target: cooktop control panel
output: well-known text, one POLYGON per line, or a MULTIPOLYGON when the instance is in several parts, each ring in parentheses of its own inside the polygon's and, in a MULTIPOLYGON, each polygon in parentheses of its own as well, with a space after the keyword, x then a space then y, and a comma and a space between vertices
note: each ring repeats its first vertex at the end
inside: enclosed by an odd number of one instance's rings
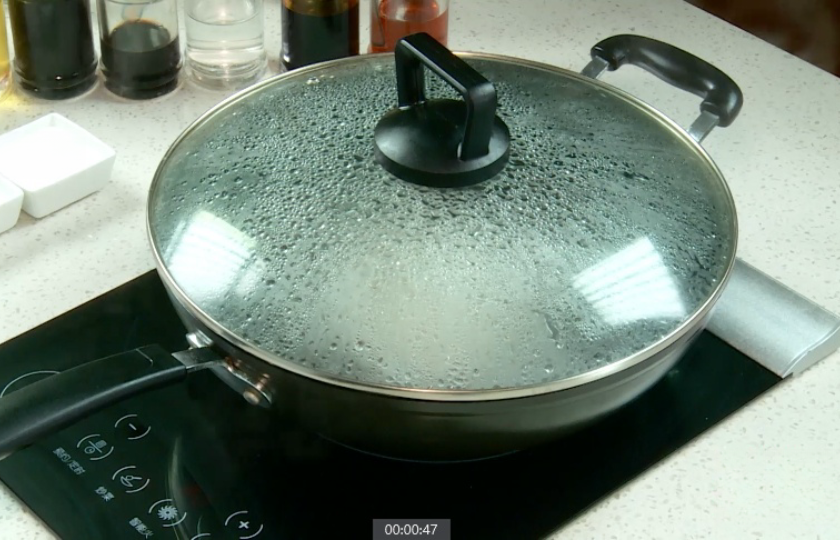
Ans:
MULTIPOLYGON (((76 521, 85 528, 92 525, 103 531, 102 538, 114 538, 113 533, 120 534, 119 538, 237 539, 276 538, 261 517, 262 512, 252 507, 254 499, 237 493, 242 487, 234 479, 218 493, 209 493, 192 472, 192 465, 206 461, 193 453, 202 451, 195 443, 211 435, 191 432, 184 414, 190 403, 183 386, 155 392, 96 414, 0 462, 0 471, 13 487, 17 481, 39 486, 35 489, 22 488, 37 499, 60 498, 67 507, 41 510, 68 523, 76 521), (189 445, 183 442, 184 436, 193 437, 189 445)), ((0 396, 58 372, 55 365, 11 377, 0 390, 0 396)), ((231 464, 219 463, 206 470, 214 475, 231 464)), ((65 538, 92 538, 87 532, 65 538)), ((211 488, 219 489, 220 478, 213 478, 211 488)), ((203 381, 211 387, 217 386, 213 381, 203 381)))

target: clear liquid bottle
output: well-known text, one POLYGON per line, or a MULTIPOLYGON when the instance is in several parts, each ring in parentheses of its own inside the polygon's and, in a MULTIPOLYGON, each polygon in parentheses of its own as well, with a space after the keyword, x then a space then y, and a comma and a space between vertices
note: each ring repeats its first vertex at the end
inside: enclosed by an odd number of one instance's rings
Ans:
POLYGON ((281 6, 282 28, 282 46, 281 61, 286 71, 315 63, 359 54, 359 0, 282 0, 281 6))
POLYGON ((179 73, 182 65, 176 0, 98 0, 102 70, 105 77, 105 86, 116 95, 130 99, 149 99, 169 93, 177 87, 179 73))
POLYGON ((447 45, 448 35, 449 0, 371 0, 371 16, 370 25, 371 31, 369 51, 374 53, 387 52, 392 52, 398 40, 413 33, 424 32, 429 34, 442 44, 447 45))
POLYGON ((202 86, 220 89, 237 89, 255 82, 262 76, 267 66, 267 59, 264 43, 264 29, 263 0, 185 0, 186 22, 186 60, 192 78, 202 86))
POLYGON ((46 99, 61 99, 74 97, 83 94, 95 85, 97 63, 95 54, 89 0, 9 0, 8 6, 15 52, 14 67, 17 82, 24 91, 46 99))
POLYGON ((8 43, 6 33, 6 23, 4 10, 2 2, 0 2, 0 100, 4 97, 8 91, 10 79, 10 71, 8 47, 8 43))

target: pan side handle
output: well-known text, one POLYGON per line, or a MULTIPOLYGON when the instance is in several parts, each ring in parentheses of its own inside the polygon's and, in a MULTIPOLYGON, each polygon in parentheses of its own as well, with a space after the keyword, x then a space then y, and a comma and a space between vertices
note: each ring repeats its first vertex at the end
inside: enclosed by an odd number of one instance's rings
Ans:
POLYGON ((624 65, 633 65, 645 70, 671 85, 701 97, 700 115, 688 130, 689 135, 699 143, 717 126, 725 127, 730 125, 738 115, 742 107, 744 99, 740 88, 728 75, 708 62, 672 45, 643 36, 631 35, 617 35, 605 39, 595 45, 590 52, 592 60, 581 73, 595 79, 605 70, 613 71, 624 65))
POLYGON ((189 372, 201 366, 211 366, 223 361, 208 349, 196 349, 173 355, 157 345, 150 345, 96 360, 51 376, 0 398, 0 460, 15 451, 32 444, 43 437, 60 430, 105 407, 140 393, 176 383, 184 379, 189 372))

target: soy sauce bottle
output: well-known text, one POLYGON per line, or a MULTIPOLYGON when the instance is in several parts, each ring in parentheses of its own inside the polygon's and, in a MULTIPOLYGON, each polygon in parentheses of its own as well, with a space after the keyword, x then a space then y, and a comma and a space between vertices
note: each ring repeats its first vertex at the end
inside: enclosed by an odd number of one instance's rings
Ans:
POLYGON ((182 64, 179 36, 177 6, 175 0, 98 0, 102 65, 106 88, 118 96, 137 100, 154 98, 169 93, 177 87, 179 74, 182 64))
POLYGON ((84 93, 95 85, 97 61, 95 57, 89 0, 9 0, 9 14, 15 51, 14 68, 17 82, 24 91, 46 99, 62 99, 74 97, 84 93))
POLYGON ((289 70, 315 63, 359 54, 359 0, 282 0, 281 14, 282 20, 282 34, 283 38, 281 59, 284 69, 289 70))

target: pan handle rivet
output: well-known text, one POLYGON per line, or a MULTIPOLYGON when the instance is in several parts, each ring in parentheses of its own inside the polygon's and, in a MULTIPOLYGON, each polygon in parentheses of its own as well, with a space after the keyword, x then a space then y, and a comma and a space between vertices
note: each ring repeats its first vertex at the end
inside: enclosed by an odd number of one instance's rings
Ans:
POLYGON ((242 392, 242 396, 249 404, 254 405, 260 405, 262 401, 261 397, 255 390, 249 389, 242 392))

